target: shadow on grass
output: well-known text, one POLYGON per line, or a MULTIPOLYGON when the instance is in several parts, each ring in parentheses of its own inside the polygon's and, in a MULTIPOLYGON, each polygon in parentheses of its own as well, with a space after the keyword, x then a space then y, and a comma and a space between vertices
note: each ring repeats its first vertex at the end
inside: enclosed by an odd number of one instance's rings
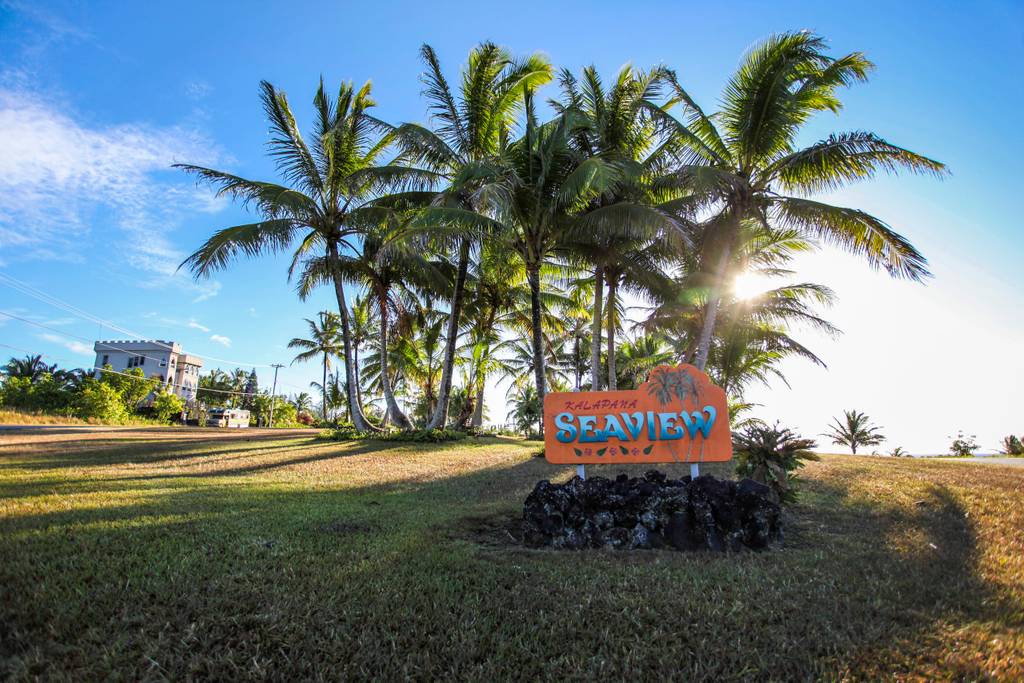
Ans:
MULTIPOLYGON (((919 505, 908 508, 851 496, 849 483, 808 479, 803 503, 792 512, 787 546, 774 552, 727 555, 669 553, 533 552, 474 544, 467 520, 515 518, 535 480, 569 474, 538 459, 526 460, 445 478, 400 477, 377 485, 340 489, 303 489, 301 482, 210 481, 227 471, 173 476, 139 504, 31 515, 5 521, 0 550, 14 560, 0 569, 9 596, 0 603, 7 674, 29 671, 53 675, 145 677, 153 660, 164 677, 399 677, 414 671, 420 676, 552 678, 629 677, 707 679, 800 679, 899 673, 885 669, 894 642, 916 648, 939 620, 1007 621, 1021 606, 996 593, 977 575, 977 532, 954 494, 941 485, 928 488, 919 505)), ((385 444, 370 442, 340 454, 324 454, 274 463, 275 467, 378 450, 385 444)), ((263 467, 231 469, 235 475, 252 474, 263 467)), ((981 677, 980 671, 961 670, 964 678, 981 677)))

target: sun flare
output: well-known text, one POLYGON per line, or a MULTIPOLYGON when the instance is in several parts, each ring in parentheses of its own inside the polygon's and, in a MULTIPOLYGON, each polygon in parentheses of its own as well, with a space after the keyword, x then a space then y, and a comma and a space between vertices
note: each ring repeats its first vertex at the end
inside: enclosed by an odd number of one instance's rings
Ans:
POLYGON ((769 288, 766 283, 764 278, 753 273, 746 272, 739 275, 734 279, 732 288, 735 296, 741 299, 749 299, 757 296, 763 293, 769 288))

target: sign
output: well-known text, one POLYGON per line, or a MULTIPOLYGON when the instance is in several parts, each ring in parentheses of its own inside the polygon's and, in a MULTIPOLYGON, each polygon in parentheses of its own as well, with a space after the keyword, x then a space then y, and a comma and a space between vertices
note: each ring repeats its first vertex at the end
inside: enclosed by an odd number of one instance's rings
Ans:
POLYGON ((693 463, 727 461, 733 456, 726 393, 713 384, 705 374, 692 365, 682 364, 678 366, 661 365, 651 371, 647 381, 635 390, 584 392, 557 392, 546 394, 544 404, 545 456, 550 463, 569 464, 693 463))

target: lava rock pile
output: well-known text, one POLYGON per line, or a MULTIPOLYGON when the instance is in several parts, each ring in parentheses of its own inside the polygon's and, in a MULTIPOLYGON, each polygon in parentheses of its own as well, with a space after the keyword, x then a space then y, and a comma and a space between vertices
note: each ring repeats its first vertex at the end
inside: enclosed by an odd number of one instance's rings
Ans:
POLYGON ((777 496, 769 487, 749 479, 737 482, 708 476, 670 480, 663 473, 652 470, 639 479, 620 474, 614 481, 600 476, 583 480, 576 476, 561 486, 542 479, 524 502, 523 540, 528 546, 573 549, 595 548, 703 550, 717 551, 765 548, 781 539, 781 510, 777 496))

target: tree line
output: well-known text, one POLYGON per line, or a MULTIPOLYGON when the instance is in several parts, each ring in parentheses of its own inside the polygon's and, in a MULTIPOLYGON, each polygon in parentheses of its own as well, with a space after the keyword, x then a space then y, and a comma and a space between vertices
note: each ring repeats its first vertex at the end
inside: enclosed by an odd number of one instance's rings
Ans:
POLYGON ((657 362, 690 362, 708 373, 741 407, 745 387, 781 377, 779 362, 792 355, 822 361, 789 333, 793 322, 837 332, 819 313, 835 297, 825 284, 791 282, 790 260, 824 243, 841 247, 895 277, 919 281, 929 277, 925 256, 883 220, 856 208, 836 206, 813 197, 877 175, 902 171, 943 176, 945 165, 865 131, 837 132, 801 147, 801 131, 814 114, 841 110, 840 90, 866 80, 874 65, 859 51, 833 57, 822 37, 801 31, 771 36, 748 51, 724 87, 716 111, 707 112, 686 90, 672 67, 624 68, 606 82, 594 67, 558 70, 541 54, 517 56, 490 42, 475 47, 458 73, 447 74, 430 45, 421 47, 423 91, 429 123, 389 123, 374 116, 371 85, 342 84, 333 98, 321 80, 313 99, 313 128, 304 136, 285 93, 264 81, 259 96, 270 125, 269 151, 280 175, 276 181, 249 179, 228 172, 181 163, 178 167, 255 211, 255 222, 219 229, 182 264, 203 278, 242 259, 283 252, 292 255, 287 275, 302 300, 322 286, 334 293, 338 309, 310 322, 312 345, 292 344, 325 364, 320 385, 322 418, 327 419, 329 390, 344 397, 346 418, 361 432, 481 424, 485 382, 496 374, 511 376, 516 409, 534 419, 549 389, 617 389, 639 383, 657 362), (740 297, 730 285, 743 272, 784 279, 788 282, 753 297, 740 297), (336 332, 329 350, 314 338, 329 324, 336 332), (627 305, 642 301, 640 320, 629 320, 627 305), (379 414, 369 415, 368 395, 379 395, 379 414), (542 89, 550 85, 557 91, 542 102, 542 89), (342 362, 329 373, 332 356, 342 362))

